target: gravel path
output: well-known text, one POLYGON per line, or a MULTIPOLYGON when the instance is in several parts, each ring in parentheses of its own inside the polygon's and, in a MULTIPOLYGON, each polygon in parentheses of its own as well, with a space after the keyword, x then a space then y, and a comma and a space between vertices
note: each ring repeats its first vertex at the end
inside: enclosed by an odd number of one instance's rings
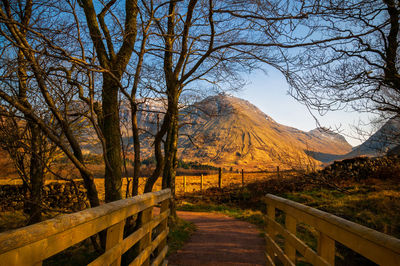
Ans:
POLYGON ((192 222, 196 225, 197 230, 183 248, 168 258, 168 264, 172 266, 175 265, 182 265, 186 266, 195 265, 265 265, 264 251, 265 249, 264 240, 261 236, 256 226, 221 214, 196 212, 178 212, 178 216, 183 219, 192 222))

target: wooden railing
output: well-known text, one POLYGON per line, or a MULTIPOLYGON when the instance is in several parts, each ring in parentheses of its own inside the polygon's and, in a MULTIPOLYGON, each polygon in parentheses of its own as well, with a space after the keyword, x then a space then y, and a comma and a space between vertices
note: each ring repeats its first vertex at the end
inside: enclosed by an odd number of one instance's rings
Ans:
POLYGON ((314 265, 334 265, 335 261, 335 241, 340 243, 379 265, 400 265, 400 240, 382 233, 319 210, 285 199, 269 194, 266 196, 267 212, 267 232, 266 236, 267 246, 267 251, 266 253, 268 265, 275 265, 276 260, 280 260, 284 265, 295 265, 296 261, 296 251, 300 253, 306 261, 314 265), (299 223, 306 224, 315 228, 318 232, 318 246, 317 253, 296 236, 296 228, 299 223), (277 208, 285 213, 285 226, 283 226, 275 220, 276 212, 277 208), (284 238, 283 249, 277 244, 277 233, 284 238))
POLYGON ((168 189, 146 194, 106 204, 79 212, 65 215, 36 224, 0 234, 0 265, 41 265, 42 261, 94 235, 103 230, 107 229, 106 242, 106 251, 88 265, 120 265, 121 256, 135 244, 139 243, 139 253, 129 265, 150 265, 150 255, 155 253, 156 257, 151 261, 151 265, 160 265, 164 260, 167 252, 166 237, 168 233, 167 220, 169 213, 169 200, 172 192, 168 189), (123 239, 125 219, 140 212, 142 212, 141 221, 142 227, 123 239), (161 203, 160 215, 153 217, 152 210, 154 205, 161 203), (158 226, 159 233, 156 238, 152 237, 152 230, 158 226))

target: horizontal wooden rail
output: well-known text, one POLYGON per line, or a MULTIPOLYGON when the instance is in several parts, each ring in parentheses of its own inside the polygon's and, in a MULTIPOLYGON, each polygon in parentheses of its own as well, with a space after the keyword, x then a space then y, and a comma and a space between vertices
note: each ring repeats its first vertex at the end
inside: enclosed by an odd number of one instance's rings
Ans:
MULTIPOLYGON (((81 211, 76 213, 64 215, 33 225, 0 234, 0 265, 40 265, 42 261, 94 235, 103 230, 107 229, 106 252, 91 263, 91 265, 102 265, 119 264, 121 255, 145 236, 151 236, 152 229, 156 227, 160 224, 162 230, 157 238, 157 242, 153 241, 144 246, 143 250, 149 247, 153 251, 161 243, 160 250, 164 249, 166 245, 165 241, 161 241, 166 237, 168 230, 166 221, 169 214, 168 202, 171 197, 171 192, 169 188, 161 191, 149 193, 109 203, 93 208, 81 211), (123 231, 125 219, 145 210, 150 214, 150 219, 147 221, 142 220, 142 226, 130 235, 123 239, 123 231), (157 216, 153 218, 151 214, 152 207, 161 202, 161 213, 157 216)), ((159 252, 158 256, 163 255, 165 256, 156 260, 161 263, 166 255, 162 252, 159 252)))
POLYGON ((335 253, 335 242, 339 242, 379 265, 399 265, 400 261, 400 240, 366 227, 349 221, 331 214, 292 201, 269 194, 266 196, 267 212, 267 261, 274 266, 275 257, 279 258, 286 266, 295 263, 296 257, 296 250, 310 263, 314 265, 334 265, 335 253), (314 227, 319 233, 317 254, 303 242, 297 238, 295 232, 297 223, 304 223, 314 227), (284 212, 286 217, 285 228, 275 221, 275 208, 284 212), (285 247, 284 251, 276 244, 275 239, 276 234, 282 235, 285 240, 285 247))

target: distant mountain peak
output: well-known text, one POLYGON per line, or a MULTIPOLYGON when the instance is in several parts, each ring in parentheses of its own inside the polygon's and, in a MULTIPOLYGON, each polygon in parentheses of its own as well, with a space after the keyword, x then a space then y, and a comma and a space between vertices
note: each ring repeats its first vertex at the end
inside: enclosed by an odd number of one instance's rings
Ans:
MULTIPOLYGON (((215 166, 264 170, 273 169, 279 166, 283 169, 306 167, 310 164, 320 165, 322 160, 319 155, 342 155, 351 151, 351 147, 342 136, 336 133, 328 133, 316 129, 309 132, 305 132, 298 129, 280 124, 248 101, 226 94, 220 94, 208 97, 190 106, 184 106, 180 109, 181 119, 180 135, 178 143, 178 157, 183 160, 203 163, 215 166)), ((162 122, 165 105, 164 99, 145 99, 139 107, 139 112, 137 117, 140 130, 141 154, 143 159, 153 156, 153 137, 162 122)), ((133 152, 131 141, 132 136, 129 128, 130 122, 121 127, 124 143, 129 146, 128 152, 133 152)), ((124 120, 129 121, 130 117, 129 107, 125 105, 122 109, 124 120)), ((87 144, 86 149, 90 152, 95 152, 96 148, 87 144)), ((97 146, 97 150, 102 151, 97 146)))
POLYGON ((202 101, 197 104, 202 105, 207 104, 211 105, 215 104, 219 110, 218 114, 227 114, 230 112, 234 112, 239 113, 244 112, 248 112, 258 116, 263 116, 267 120, 276 123, 274 119, 261 111, 260 109, 247 100, 236 97, 226 93, 220 93, 220 94, 212 96, 207 97, 202 101))
POLYGON ((400 116, 395 116, 391 118, 378 130, 364 142, 360 145, 356 147, 349 153, 344 157, 349 158, 357 156, 377 156, 382 155, 400 145, 400 116))
POLYGON ((335 133, 330 134, 317 131, 306 132, 279 124, 248 101, 226 94, 211 96, 195 104, 203 111, 188 114, 187 121, 197 121, 193 124, 189 123, 182 128, 182 135, 192 135, 191 140, 181 136, 179 148, 180 157, 185 160, 205 162, 221 166, 230 166, 249 167, 262 169, 273 168, 279 165, 284 168, 291 168, 296 167, 300 164, 319 163, 309 156, 309 151, 316 151, 324 153, 343 154, 351 151, 351 147, 343 137, 335 133), (196 141, 196 147, 192 144, 196 141))
POLYGON ((314 136, 319 137, 331 138, 333 140, 340 141, 344 143, 347 143, 347 141, 344 136, 340 135, 339 133, 335 132, 328 128, 324 127, 319 127, 309 131, 308 133, 314 136))

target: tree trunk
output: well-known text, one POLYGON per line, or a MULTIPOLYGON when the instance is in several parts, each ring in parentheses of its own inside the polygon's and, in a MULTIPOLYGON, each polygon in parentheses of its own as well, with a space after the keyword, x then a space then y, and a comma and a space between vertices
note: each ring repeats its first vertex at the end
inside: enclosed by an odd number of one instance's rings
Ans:
POLYGON ((383 2, 387 5, 387 11, 389 15, 390 29, 387 40, 386 55, 386 62, 384 70, 384 78, 387 85, 395 88, 400 89, 400 74, 398 71, 398 67, 396 67, 396 62, 398 62, 398 58, 399 36, 399 32, 400 26, 399 21, 400 13, 398 7, 396 7, 395 1, 391 0, 387 0, 383 2))
POLYGON ((178 105, 179 93, 171 93, 178 90, 173 90, 169 92, 168 107, 168 112, 170 117, 168 125, 167 136, 166 141, 164 146, 165 152, 164 164, 163 179, 163 184, 170 188, 172 195, 170 207, 171 211, 171 214, 174 218, 176 216, 175 195, 175 182, 177 161, 176 158, 177 153, 178 133, 179 128, 178 127, 178 105))
POLYGON ((30 129, 31 136, 30 143, 31 147, 30 154, 30 184, 29 215, 29 220, 28 224, 33 224, 42 221, 42 190, 44 178, 44 154, 43 139, 39 127, 33 123, 28 121, 28 125, 30 129))
MULTIPOLYGON (((170 115, 167 113, 165 117, 162 125, 160 130, 157 133, 155 137, 154 144, 154 148, 156 163, 156 167, 151 176, 147 179, 144 191, 145 193, 150 192, 152 191, 153 187, 157 180, 160 176, 163 170, 164 164, 164 160, 161 149, 161 143, 164 136, 167 131, 169 124, 170 118, 169 120, 170 115)), ((164 185, 164 178, 162 188, 166 188, 170 187, 165 183, 164 185)))
POLYGON ((133 104, 131 104, 131 113, 132 133, 133 137, 134 153, 134 168, 133 177, 132 192, 132 196, 134 196, 138 195, 139 179, 141 162, 140 161, 140 150, 139 131, 137 119, 137 107, 136 103, 133 104))
MULTIPOLYGON (((45 158, 42 135, 39 126, 24 115, 31 135, 29 140, 30 150, 29 180, 26 181, 30 191, 30 196, 28 199, 27 208, 29 216, 28 224, 33 224, 42 221, 42 190, 44 178, 44 156, 45 158)), ((28 75, 27 75, 25 58, 22 50, 18 50, 18 71, 19 87, 18 96, 19 98, 27 108, 32 108, 27 99, 27 83, 28 75)), ((22 160, 22 165, 24 164, 22 160)))
POLYGON ((118 83, 108 74, 103 74, 102 106, 103 114, 103 125, 102 129, 105 141, 106 150, 105 159, 105 202, 112 202, 121 199, 122 175, 121 167, 122 165, 120 138, 119 112, 118 108, 119 104, 118 99, 118 83))

